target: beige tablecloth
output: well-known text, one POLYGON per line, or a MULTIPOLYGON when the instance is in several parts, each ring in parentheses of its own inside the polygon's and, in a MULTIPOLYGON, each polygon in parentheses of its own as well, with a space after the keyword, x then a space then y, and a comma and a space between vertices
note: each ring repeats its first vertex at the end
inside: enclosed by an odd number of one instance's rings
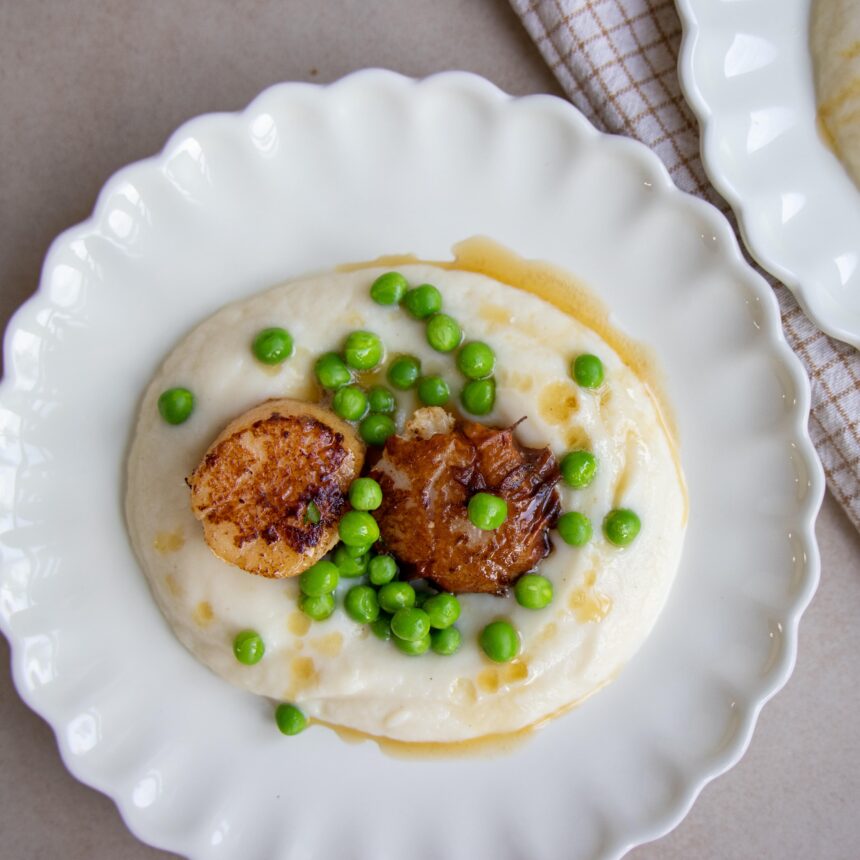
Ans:
MULTIPOLYGON (((514 8, 573 103, 601 130, 633 137, 648 145, 664 162, 677 186, 715 204, 735 223, 733 215, 706 178, 700 158, 698 125, 681 92, 676 68, 682 28, 673 0, 510 0, 514 8)), ((765 274, 777 294, 786 337, 806 368, 812 383, 810 434, 823 463, 829 488, 860 530, 860 352, 821 333, 805 315, 786 287, 765 274)))

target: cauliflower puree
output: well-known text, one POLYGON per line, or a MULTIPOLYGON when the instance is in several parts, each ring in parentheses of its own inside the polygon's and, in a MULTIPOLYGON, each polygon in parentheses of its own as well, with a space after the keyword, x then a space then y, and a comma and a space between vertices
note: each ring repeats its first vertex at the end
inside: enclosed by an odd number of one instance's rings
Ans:
MULTIPOLYGON (((452 356, 435 352, 425 341, 423 326, 396 307, 376 305, 368 288, 384 267, 337 272, 291 282, 223 309, 197 327, 171 353, 145 393, 128 464, 127 516, 131 538, 159 607, 183 644, 204 664, 230 682, 258 694, 297 704, 312 718, 384 738, 410 742, 450 743, 521 730, 575 703, 612 679, 642 644, 662 608, 679 563, 686 517, 685 494, 671 439, 648 387, 597 332, 538 297, 482 274, 424 264, 397 266, 411 284, 432 283, 442 292, 445 311, 461 322, 468 340, 484 340, 495 350, 497 391, 494 412, 479 419, 490 426, 508 426, 525 417, 515 433, 524 446, 550 446, 559 459, 570 448, 589 448, 599 459, 597 478, 584 490, 559 485, 563 510, 580 510, 592 519, 595 537, 583 548, 568 547, 553 531, 553 550, 538 568, 554 584, 554 600, 543 610, 527 610, 513 599, 484 594, 460 594, 462 647, 454 656, 406 656, 337 609, 329 619, 315 623, 297 609, 298 579, 269 579, 247 573, 213 555, 191 510, 186 480, 216 435, 236 416, 268 398, 318 399, 312 367, 319 354, 340 348, 348 333, 360 327, 380 334, 389 356, 406 352, 420 357, 425 373, 445 376, 455 395, 461 383, 452 356), (500 666, 489 661, 476 643, 482 627, 498 618, 508 619, 521 634, 522 650, 513 662, 500 666), (248 348, 256 333, 267 326, 284 326, 295 338, 295 355, 274 369, 259 363, 248 348), (608 542, 599 528, 607 512, 620 507, 635 509, 642 521, 642 531, 632 545, 622 550, 608 542), (197 405, 190 419, 177 427, 163 422, 156 407, 160 392, 178 384, 193 390, 197 405), (606 381, 595 391, 579 388, 570 378, 570 359, 583 352, 601 357, 606 381), (233 656, 233 637, 251 627, 265 641, 265 657, 254 665, 243 665, 233 656)), ((399 428, 416 406, 413 393, 398 392, 399 428)), ((358 580, 341 580, 337 604, 358 580)))

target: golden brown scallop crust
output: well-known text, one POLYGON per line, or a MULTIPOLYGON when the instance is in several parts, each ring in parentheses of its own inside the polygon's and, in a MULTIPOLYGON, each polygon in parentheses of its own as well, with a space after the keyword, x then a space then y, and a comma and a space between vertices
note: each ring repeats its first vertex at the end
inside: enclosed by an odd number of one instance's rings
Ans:
POLYGON ((366 449, 351 426, 320 406, 289 399, 269 400, 238 417, 219 434, 187 481, 191 489, 191 505, 194 516, 202 522, 206 542, 217 556, 251 573, 277 578, 296 576, 331 549, 338 539, 337 524, 347 505, 346 494, 352 480, 360 474, 366 449), (319 522, 313 523, 312 504, 319 512, 319 522))
POLYGON ((426 410, 419 410, 404 435, 388 437, 382 456, 369 472, 383 487, 383 504, 374 514, 379 523, 382 539, 413 576, 426 578, 440 588, 454 593, 477 592, 504 594, 519 575, 534 568, 551 548, 547 530, 555 525, 560 513, 560 500, 555 487, 561 474, 551 450, 523 448, 514 438, 513 428, 500 429, 469 422, 456 430, 426 410), (467 509, 469 498, 482 490, 505 498, 509 513, 502 527, 486 532, 471 524, 467 509))

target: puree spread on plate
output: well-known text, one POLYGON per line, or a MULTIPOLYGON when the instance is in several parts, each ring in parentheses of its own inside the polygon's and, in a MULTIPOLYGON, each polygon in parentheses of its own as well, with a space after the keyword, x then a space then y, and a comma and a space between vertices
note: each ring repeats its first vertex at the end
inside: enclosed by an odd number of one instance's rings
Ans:
POLYGON ((860 187, 860 4, 855 0, 814 0, 812 5, 810 43, 814 69, 819 122, 826 140, 848 170, 856 184, 860 187))
POLYGON ((386 739, 442 744, 519 731, 570 707, 613 678, 648 635, 664 602, 679 562, 686 517, 685 492, 670 433, 647 384, 598 332, 538 296, 484 274, 441 264, 407 262, 397 267, 356 268, 292 282, 222 309, 191 332, 170 355, 145 394, 129 460, 127 511, 130 534, 158 604, 183 644, 213 671, 242 687, 278 701, 277 724, 288 735, 303 730, 308 718, 386 739))

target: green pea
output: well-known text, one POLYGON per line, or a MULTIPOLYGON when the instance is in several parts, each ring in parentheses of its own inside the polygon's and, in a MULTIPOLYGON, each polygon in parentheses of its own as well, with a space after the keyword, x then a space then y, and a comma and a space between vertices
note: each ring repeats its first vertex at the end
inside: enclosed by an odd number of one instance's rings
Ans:
POLYGON ((347 365, 357 370, 370 370, 377 366, 383 359, 384 351, 382 341, 376 334, 366 331, 354 331, 348 335, 344 345, 344 357, 347 365))
POLYGON ((362 477, 354 480, 350 486, 349 491, 349 500, 351 505, 355 510, 364 511, 375 510, 380 507, 383 497, 382 490, 377 481, 372 478, 366 477, 362 477))
POLYGON ((581 387, 593 389, 598 387, 603 383, 604 377, 604 370, 602 362, 597 356, 590 354, 581 354, 573 362, 571 368, 571 374, 573 378, 581 387))
POLYGON ((160 396, 157 404, 158 410, 163 420, 169 424, 174 425, 182 424, 190 417, 195 405, 195 400, 193 394, 187 388, 177 387, 164 391, 160 396))
POLYGON ((392 640, 396 647, 403 653, 410 656, 418 656, 425 653, 429 648, 431 644, 431 636, 428 634, 422 638, 417 640, 405 640, 394 636, 392 640))
POLYGON ((326 560, 321 560, 302 572, 299 578, 299 586, 302 593, 310 597, 318 597, 332 593, 338 585, 340 572, 336 564, 326 560))
POLYGON ((468 516, 473 525, 483 530, 494 530, 500 527, 505 521, 507 517, 507 502, 502 498, 489 493, 481 492, 473 495, 468 504, 468 516))
POLYGON ((252 343, 252 351, 257 360, 267 365, 276 365, 281 363, 291 356, 294 350, 294 342, 292 337, 285 329, 278 327, 265 328, 257 334, 252 343))
POLYGON ((330 352, 321 356, 315 363, 315 374, 320 385, 325 389, 334 390, 350 383, 352 378, 350 371, 338 354, 330 352))
POLYGON ((324 595, 314 596, 302 595, 299 604, 301 610, 312 619, 316 621, 321 621, 326 619, 332 615, 335 606, 334 597, 330 594, 322 594, 324 595))
POLYGON ((563 541, 569 545, 577 547, 584 546, 592 537, 592 526, 590 520, 584 514, 571 510, 560 517, 557 525, 558 531, 563 541))
POLYGON ((307 718, 302 711, 293 705, 284 703, 277 706, 275 713, 275 720, 279 729, 284 735, 293 736, 299 734, 307 728, 308 722, 307 718))
POLYGON ((258 663, 262 658, 265 652, 265 646, 262 638, 255 630, 245 630, 236 635, 233 645, 234 655, 239 662, 245 665, 252 665, 258 663))
POLYGON ((375 543, 379 538, 379 527, 371 514, 361 511, 349 511, 342 518, 339 524, 339 535, 342 541, 349 546, 365 546, 375 543))
POLYGON ((311 500, 307 505, 304 519, 306 523, 315 524, 319 524, 321 520, 321 513, 315 502, 311 500))
POLYGON ((423 319, 441 310, 442 304, 442 295, 435 286, 428 284, 423 284, 407 291, 403 299, 403 305, 411 315, 417 319, 423 319))
POLYGON ((371 299, 380 305, 393 305, 400 303, 408 288, 408 282, 403 275, 395 271, 391 271, 379 276, 373 283, 370 290, 371 299))
POLYGON ((376 591, 372 587, 364 585, 356 585, 348 591, 344 599, 344 608, 347 614, 354 620, 360 623, 370 623, 378 619, 379 613, 379 605, 376 591))
POLYGON ((380 612, 379 617, 369 625, 373 634, 378 638, 384 641, 388 641, 392 638, 392 634, 390 625, 391 615, 380 612))
POLYGON ((581 450, 570 452, 563 457, 560 466, 562 478, 567 485, 576 489, 587 488, 592 482, 596 476, 598 461, 593 453, 581 450))
POLYGON ((458 600, 453 594, 441 593, 427 598, 422 607, 428 615, 432 628, 443 629, 451 627, 460 616, 461 608, 458 600))
POLYGON ((397 404, 394 394, 386 386, 378 385, 371 388, 368 393, 368 405, 372 413, 390 414, 395 412, 397 404))
POLYGON ((401 609, 414 607, 416 597, 414 588, 408 583, 404 582, 391 582, 382 586, 379 590, 378 595, 379 603, 382 609, 390 613, 394 613, 401 609))
POLYGON ((356 556, 351 555, 348 547, 341 543, 336 548, 333 559, 339 573, 343 578, 355 578, 365 575, 368 565, 368 556, 367 552, 356 556))
POLYGON ((372 548, 373 544, 371 543, 364 545, 349 546, 341 543, 339 546, 343 546, 347 555, 352 558, 357 558, 367 554, 372 548))
POLYGON ((495 355, 492 349, 485 342, 473 341, 465 344, 459 352, 457 358, 457 367, 463 375, 472 380, 479 380, 491 376, 495 367, 495 355))
POLYGON ((445 353, 450 352, 457 348, 462 340, 462 331, 457 321, 447 314, 437 313, 427 322, 426 334, 427 341, 434 350, 445 353))
POLYGON ((520 647, 519 635, 513 626, 508 621, 496 621, 487 625, 480 634, 479 643, 485 654, 493 661, 502 663, 511 661, 519 653, 520 647))
POLYGON ((637 514, 629 509, 614 509, 607 514, 603 522, 603 530, 607 539, 616 546, 625 547, 632 543, 639 533, 641 528, 641 523, 637 514))
POLYGON ((420 360, 410 355, 403 355, 395 359, 390 363, 387 373, 387 377, 390 383, 396 388, 400 390, 407 390, 414 386, 420 376, 421 370, 421 365, 420 360))
POLYGON ((545 577, 535 574, 525 574, 516 581, 514 588, 515 598, 520 605, 528 609, 536 610, 544 608, 551 603, 553 596, 553 587, 551 582, 545 577))
POLYGON ((419 381, 417 390, 418 396, 422 403, 429 406, 441 406, 448 402, 450 394, 450 390, 446 381, 440 376, 433 375, 424 377, 419 381))
POLYGON ((353 384, 339 388, 335 393, 332 403, 333 410, 339 417, 349 421, 358 421, 364 416, 367 410, 367 397, 360 387, 353 384))
POLYGON ((496 392, 495 382, 493 378, 479 380, 471 380, 463 388, 461 394, 461 403, 466 411, 474 415, 488 415, 494 408, 496 392))
POLYGON ((382 447, 388 438, 396 433, 396 426, 392 418, 387 415, 375 414, 371 414, 364 418, 359 426, 359 435, 367 444, 382 447))
POLYGON ((429 634, 430 628, 430 622, 428 614, 424 610, 417 608, 404 608, 396 611, 391 620, 391 629, 396 637, 409 641, 415 641, 423 638, 429 634))
POLYGON ((460 632, 457 628, 452 626, 447 628, 431 630, 431 647, 434 652, 440 655, 449 656, 455 653, 459 650, 462 640, 460 632))
POLYGON ((370 560, 368 567, 369 579, 372 584, 378 586, 384 585, 392 581, 396 576, 398 572, 398 567, 394 558, 389 555, 378 555, 370 560))

